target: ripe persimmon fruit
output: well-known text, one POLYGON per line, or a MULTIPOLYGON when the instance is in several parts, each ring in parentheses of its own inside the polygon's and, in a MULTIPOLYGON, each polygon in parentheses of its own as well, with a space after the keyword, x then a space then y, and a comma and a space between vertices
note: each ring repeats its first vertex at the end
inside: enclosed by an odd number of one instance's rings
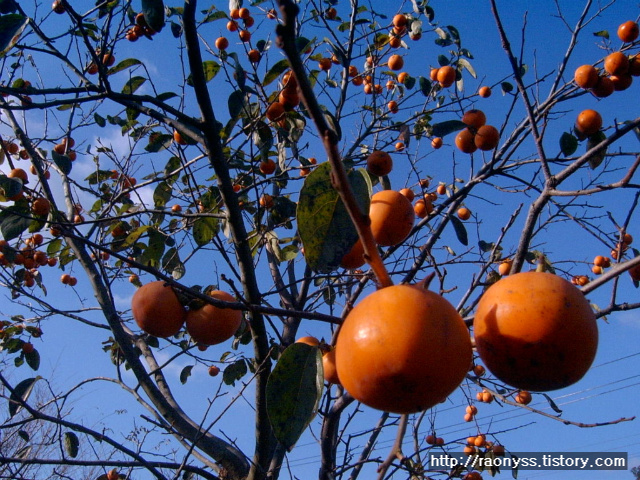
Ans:
POLYGON ((409 188, 404 188, 399 191, 399 192, 406 197, 410 202, 414 200, 415 196, 415 193, 409 188))
POLYGON ((387 64, 390 69, 395 71, 400 70, 403 68, 404 64, 404 60, 402 56, 397 54, 394 54, 389 57, 387 64))
POLYGON ((532 396, 530 392, 526 390, 522 390, 520 391, 519 391, 515 398, 515 401, 520 404, 527 405, 531 402, 532 398, 532 396))
POLYGON ((443 139, 440 137, 435 137, 431 140, 431 144, 432 148, 437 149, 441 148, 443 144, 443 139))
POLYGON ((295 343, 303 343, 314 347, 318 347, 320 346, 320 342, 318 338, 314 336, 305 336, 298 339, 297 339, 295 343))
POLYGON ((367 158, 367 171, 373 175, 378 176, 384 176, 390 173, 392 169, 393 165, 392 159, 390 155, 386 152, 378 150, 374 150, 367 158))
POLYGON ((574 80, 577 85, 581 88, 586 89, 594 88, 597 84, 599 80, 599 75, 597 70, 594 66, 590 65, 582 65, 575 70, 574 75, 574 80))
POLYGON ((279 102, 274 102, 269 105, 266 111, 265 115, 269 121, 277 121, 283 116, 285 112, 285 108, 283 104, 279 102))
POLYGON ((609 77, 613 84, 615 91, 623 91, 629 88, 633 82, 633 77, 627 73, 616 75, 612 75, 609 77))
POLYGON ((630 20, 623 23, 619 26, 617 30, 617 34, 621 41, 626 43, 630 43, 634 41, 638 38, 639 34, 639 25, 634 21, 630 20))
POLYGON ((401 28, 406 26, 408 22, 407 18, 405 15, 401 14, 397 14, 393 17, 392 22, 393 26, 396 27, 401 28))
POLYGON ((486 116, 484 112, 480 110, 476 109, 472 109, 465 112, 461 120, 464 124, 476 130, 482 126, 486 124, 486 116))
POLYGON ((364 248, 361 241, 358 239, 349 252, 343 256, 340 262, 340 267, 353 270, 362 267, 366 263, 364 257, 364 248))
POLYGON ((276 166, 275 162, 271 159, 267 159, 266 161, 261 161, 260 164, 259 168, 260 172, 266 175, 269 175, 275 172, 276 168, 276 166))
POLYGON ((397 81, 402 84, 403 84, 409 79, 410 75, 406 72, 400 72, 397 77, 397 81))
POLYGON ((162 281, 154 281, 143 285, 137 289, 133 296, 131 308, 133 317, 140 329, 153 336, 165 338, 175 335, 181 329, 185 322, 186 312, 173 289, 162 281))
POLYGON ((488 369, 500 380, 516 388, 538 391, 556 390, 573 384, 582 378, 592 364, 597 349, 598 333, 595 314, 584 294, 568 281, 556 275, 545 272, 521 272, 500 279, 485 291, 478 304, 474 320, 474 335, 478 353, 488 369))
POLYGON ((492 92, 491 88, 488 86, 483 86, 479 88, 478 93, 480 97, 484 98, 488 98, 491 96, 492 92))
POLYGON ((330 348, 327 352, 323 354, 322 358, 324 377, 325 381, 331 384, 341 385, 336 366, 336 352, 335 348, 330 348))
POLYGON ((599 131, 602 127, 602 118, 600 114, 596 111, 591 109, 586 109, 579 113, 575 123, 575 127, 577 131, 587 137, 592 135, 599 131))
POLYGON ((443 88, 447 88, 451 86, 455 81, 456 76, 456 72, 454 68, 450 66, 443 66, 438 69, 437 76, 437 80, 443 88))
POLYGON ((414 212, 410 201, 403 195, 397 191, 391 190, 383 190, 374 194, 371 199, 369 215, 371 222, 370 226, 374 237, 378 245, 385 246, 391 246, 396 245, 405 240, 413 228, 414 220, 414 212))
MULTIPOLYGON (((220 307, 210 304, 205 304, 203 307, 196 310, 190 310, 186 315, 186 329, 194 342, 205 345, 215 345, 224 342, 233 336, 240 326, 242 319, 242 310, 220 307)), ((219 290, 214 290, 208 294, 215 299, 227 302, 237 302, 236 298, 226 292, 219 290)))
POLYGON ((28 177, 27 173, 24 169, 20 168, 13 168, 7 175, 7 177, 12 178, 17 178, 21 180, 23 184, 27 184, 28 182, 28 177))
POLYGON ((477 146, 475 145, 473 132, 469 128, 465 128, 456 135, 455 144, 458 149, 464 153, 471 154, 477 150, 477 146))
POLYGON ((500 136, 499 131, 494 126, 490 125, 483 125, 479 127, 474 138, 474 143, 477 148, 484 151, 488 151, 496 148, 499 142, 500 136))
POLYGON ((591 91, 596 97, 600 98, 604 98, 610 96, 614 92, 615 88, 614 84, 609 77, 605 76, 601 76, 598 81, 595 87, 592 88, 591 91))
POLYGON ((34 215, 41 216, 47 216, 51 209, 51 205, 48 199, 41 197, 37 197, 33 202, 31 206, 31 210, 34 215))
POLYGON ((623 53, 618 51, 610 54, 604 59, 604 69, 611 75, 618 75, 622 74, 627 73, 629 66, 629 58, 623 53))
POLYGON ((468 208, 464 207, 462 207, 457 210, 457 215, 459 219, 464 221, 469 220, 471 216, 471 212, 468 208))
POLYGON ((412 413, 427 409, 446 399, 463 381, 472 359, 472 348, 468 329, 456 309, 442 296, 415 285, 395 285, 378 290, 366 297, 350 312, 339 331, 336 348, 336 363, 338 375, 345 389, 357 400, 376 409, 396 413, 412 413))

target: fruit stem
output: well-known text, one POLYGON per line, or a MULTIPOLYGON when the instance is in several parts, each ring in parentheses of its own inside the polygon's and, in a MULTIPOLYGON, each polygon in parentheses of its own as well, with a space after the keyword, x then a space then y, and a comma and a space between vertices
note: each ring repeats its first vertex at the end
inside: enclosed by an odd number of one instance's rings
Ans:
POLYGON ((302 100, 320 135, 332 169, 332 183, 344 204, 355 226, 364 248, 364 258, 371 267, 381 288, 394 285, 384 265, 371 231, 369 217, 360 210, 350 185, 338 148, 338 138, 334 130, 330 128, 313 92, 295 43, 295 31, 296 19, 299 9, 291 0, 279 0, 283 21, 276 29, 278 47, 282 49, 289 61, 291 69, 297 81, 302 100))

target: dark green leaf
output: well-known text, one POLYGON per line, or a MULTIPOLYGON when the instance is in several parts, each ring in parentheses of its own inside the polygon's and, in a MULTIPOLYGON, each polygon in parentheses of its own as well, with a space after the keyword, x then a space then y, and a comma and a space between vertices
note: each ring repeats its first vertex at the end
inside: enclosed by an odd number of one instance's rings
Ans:
POLYGON ((40 356, 39 351, 35 349, 29 353, 25 353, 25 360, 27 364, 32 370, 36 371, 39 369, 40 361, 40 356))
POLYGON ((597 37, 601 37, 607 39, 611 38, 610 37, 609 32, 606 30, 603 30, 595 32, 592 34, 597 37))
POLYGON ((279 78, 281 74, 285 72, 289 67, 289 63, 287 59, 282 59, 274 64, 266 74, 263 80, 263 86, 269 85, 271 83, 275 80, 279 78))
POLYGON ((176 38, 180 38, 182 35, 182 31, 183 31, 182 27, 179 23, 175 22, 172 21, 170 24, 171 32, 175 39, 176 38))
POLYGON ((5 175, 0 175, 0 197, 3 197, 2 201, 7 201, 8 199, 13 198, 20 194, 23 189, 23 185, 21 180, 14 178, 9 177, 5 175))
MULTIPOLYGON (((607 152, 607 148, 603 148, 598 150, 593 154, 592 154, 588 160, 589 166, 593 169, 597 168, 602 162, 606 156, 607 152)), ((595 147, 604 140, 607 138, 603 131, 599 131, 588 138, 587 143, 587 151, 588 151, 595 147)))
POLYGON ((231 118, 235 118, 239 117, 243 110, 245 106, 245 95, 241 90, 236 90, 229 95, 228 102, 228 107, 231 118))
POLYGON ((431 83, 426 77, 420 76, 418 79, 421 92, 424 96, 429 96, 432 87, 431 83))
MULTIPOLYGON (((331 184, 330 173, 331 167, 327 161, 313 170, 307 177, 301 190, 297 211, 298 228, 305 250, 305 258, 309 266, 314 270, 320 272, 328 272, 337 268, 342 258, 352 247, 358 237, 354 226, 338 194, 331 184)), ((369 186, 363 175, 363 171, 353 171, 348 174, 357 201, 362 211, 367 213, 369 208, 370 194, 369 186)))
POLYGON ((76 458, 78 454, 79 448, 79 440, 76 434, 72 432, 65 432, 64 437, 64 445, 66 453, 72 458, 76 458))
POLYGON ((29 433, 23 430, 19 430, 18 433, 18 434, 23 441, 28 442, 30 439, 29 433))
POLYGON ((458 239, 462 245, 467 246, 468 244, 468 237, 467 233, 466 228, 461 220, 454 216, 450 217, 452 223, 454 227, 455 232, 458 239))
POLYGON ((157 132, 153 132, 153 133, 149 135, 149 141, 145 149, 148 152, 152 153, 156 153, 167 148, 172 144, 173 140, 173 136, 171 135, 157 132))
POLYGON ((193 224, 193 238, 198 246, 203 246, 211 242, 219 230, 219 220, 214 217, 198 217, 193 224))
POLYGON ((577 150, 578 144, 578 139, 573 135, 565 131, 560 138, 560 147, 562 154, 566 157, 572 155, 577 150))
POLYGON ((142 12, 148 26, 156 32, 160 32, 165 24, 164 14, 164 4, 162 0, 142 0, 142 12))
POLYGON ((101 116, 96 113, 94 115, 94 120, 97 125, 101 127, 105 127, 106 125, 106 120, 101 116))
POLYGON ((290 451, 316 414, 322 394, 323 384, 323 374, 321 353, 319 348, 300 343, 295 343, 286 348, 268 379, 266 390, 266 396, 267 412, 275 435, 281 445, 290 451))
POLYGON ((467 126, 464 123, 458 120, 450 120, 432 125, 432 135, 436 137, 443 137, 451 133, 461 130, 467 126))
POLYGON ((122 90, 122 94, 133 94, 141 86, 146 82, 146 78, 139 76, 135 76, 130 79, 127 82, 124 86, 122 90))
POLYGON ((18 8, 18 7, 17 3, 13 0, 0 0, 0 13, 2 14, 6 14, 15 12, 18 8))
POLYGON ((22 15, 16 14, 9 14, 7 15, 0 16, 0 58, 4 57, 7 52, 17 43, 24 29, 28 23, 28 18, 22 15))
POLYGON ((438 64, 441 66, 446 66, 450 64, 450 62, 449 58, 444 55, 440 54, 439 56, 438 54, 438 64))
POLYGON ((564 413, 563 412, 557 405, 550 396, 545 393, 542 393, 542 394, 545 398, 549 404, 549 405, 556 413, 560 414, 564 413))
POLYGON ((182 370, 180 374, 180 381, 182 384, 186 384, 187 380, 191 375, 191 373, 193 366, 191 365, 187 366, 185 366, 182 370))
POLYGON ((71 171, 72 167, 72 163, 70 159, 67 155, 62 155, 52 150, 52 158, 57 167, 61 170, 63 174, 68 175, 71 171))
POLYGON ((221 19, 226 19, 228 18, 226 13, 225 12, 220 10, 216 10, 216 11, 209 13, 202 22, 203 23, 209 23, 209 22, 221 19))
POLYGON ((163 181, 158 184, 155 189, 153 194, 153 198, 155 207, 164 207, 171 198, 172 193, 172 189, 171 185, 163 181))
POLYGON ((513 91, 514 88, 512 84, 508 82, 502 82, 501 85, 502 90, 503 94, 509 93, 513 91))
POLYGON ((14 239, 21 235, 30 225, 32 221, 28 216, 29 213, 20 208, 15 206, 11 206, 0 212, 0 232, 5 240, 9 241, 14 239))
POLYGON ((109 70, 109 75, 115 74, 128 68, 132 66, 138 65, 142 65, 142 62, 140 60, 133 58, 129 58, 120 62, 110 69, 109 70))
POLYGON ((21 403, 27 401, 32 391, 36 381, 42 377, 38 377, 26 379, 20 382, 14 389, 9 398, 9 416, 12 417, 20 411, 22 407, 21 403))
POLYGON ((248 370, 246 362, 244 359, 240 359, 235 362, 229 365, 224 369, 223 374, 223 382, 227 385, 235 385, 235 381, 239 380, 246 374, 248 370))
POLYGON ((178 250, 175 248, 170 248, 163 257, 162 262, 162 268, 166 271, 170 273, 175 280, 179 280, 184 274, 186 270, 184 265, 180 259, 178 250))

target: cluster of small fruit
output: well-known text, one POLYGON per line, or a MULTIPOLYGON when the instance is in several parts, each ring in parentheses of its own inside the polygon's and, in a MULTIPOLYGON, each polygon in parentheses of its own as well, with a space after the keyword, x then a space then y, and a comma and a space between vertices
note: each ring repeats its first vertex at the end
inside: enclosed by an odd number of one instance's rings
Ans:
MULTIPOLYGON (((112 67, 115 63, 115 56, 110 52, 102 54, 98 48, 95 53, 97 58, 102 65, 106 67, 112 67)), ((99 71, 99 65, 95 61, 91 61, 87 67, 86 72, 91 75, 96 75, 99 71)))
MULTIPOLYGON (((9 200, 16 201, 26 198, 31 204, 31 213, 36 216, 46 218, 50 212, 51 208, 50 202, 45 198, 38 195, 33 191, 28 189, 25 191, 25 187, 29 182, 29 178, 27 172, 21 168, 14 168, 5 176, 20 181, 20 190, 8 197, 9 200), (25 197, 25 192, 28 194, 25 197)), ((32 164, 32 171, 36 171, 32 164)))
POLYGON ((462 452, 468 455, 474 455, 479 453, 479 449, 484 448, 487 452, 491 452, 497 456, 503 456, 505 453, 505 448, 503 445, 497 444, 487 440, 485 434, 479 434, 475 436, 469 436, 466 440, 466 444, 462 452))
MULTIPOLYGON (((615 91, 623 91, 630 87, 634 76, 640 76, 640 55, 627 56, 621 51, 617 51, 605 56, 603 68, 605 72, 601 72, 592 65, 582 65, 575 70, 574 77, 575 83, 581 88, 589 90, 595 96, 601 98, 608 97, 615 91)), ((623 23, 619 26, 617 33, 620 40, 626 43, 634 42, 639 37, 639 24, 631 20, 623 23)))
POLYGON ((485 124, 487 119, 483 111, 477 109, 473 109, 464 113, 461 120, 467 127, 460 131, 455 138, 455 143, 457 148, 464 153, 470 154, 479 149, 483 151, 487 151, 492 150, 497 147, 501 135, 495 126, 485 124))
POLYGON ((44 239, 40 233, 36 233, 27 238, 22 242, 20 239, 15 246, 11 246, 7 240, 0 240, 0 266, 5 267, 20 267, 14 274, 14 278, 26 287, 31 288, 36 285, 36 280, 41 277, 38 267, 55 267, 58 262, 57 258, 48 256, 46 252, 38 248, 43 245, 44 239))
POLYGON ((3 140, 2 143, 2 154, 7 155, 17 155, 18 159, 23 160, 28 160, 30 157, 26 149, 23 148, 21 149, 18 144, 13 141, 3 140))
POLYGON ((73 148, 75 145, 75 141, 73 138, 64 136, 60 142, 54 146, 53 150, 58 154, 62 155, 66 155, 73 163, 77 158, 77 153, 73 148))
MULTIPOLYGON (((610 252, 611 257, 602 255, 596 255, 593 260, 593 264, 591 270, 594 274, 599 275, 604 273, 605 269, 611 267, 612 261, 611 259, 616 260, 623 255, 629 248, 633 242, 633 236, 630 234, 625 232, 622 236, 620 241, 610 252)), ((637 266, 629 270, 629 273, 634 281, 638 281, 640 278, 640 270, 637 266)), ((577 278, 579 283, 583 276, 575 276, 574 279, 577 278)), ((582 282, 577 284, 582 285, 582 282)))
POLYGON ((154 35, 158 33, 151 29, 148 25, 145 18, 143 13, 138 13, 135 18, 135 22, 133 26, 126 31, 125 37, 128 41, 133 42, 137 41, 140 37, 144 36, 150 39, 154 35))

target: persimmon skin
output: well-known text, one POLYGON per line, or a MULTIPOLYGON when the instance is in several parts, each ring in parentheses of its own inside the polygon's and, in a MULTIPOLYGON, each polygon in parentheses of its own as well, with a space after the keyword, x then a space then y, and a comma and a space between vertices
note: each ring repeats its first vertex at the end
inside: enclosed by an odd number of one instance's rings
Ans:
MULTIPOLYGON (((195 342, 205 345, 215 345, 224 342, 233 336, 240 326, 242 319, 242 312, 239 310, 218 307, 211 304, 207 304, 197 310, 191 310, 187 313, 186 320, 186 325, 187 331, 195 342)), ((237 302, 236 298, 224 291, 216 290, 209 293, 210 296, 221 301, 232 302, 237 302)))
POLYGON ((385 246, 391 246, 399 244, 407 238, 411 231, 415 220, 413 207, 410 201, 403 195, 397 191, 391 190, 382 190, 372 196, 371 201, 369 214, 371 221, 371 229, 374 237, 378 245, 385 246))
POLYGON ((171 287, 167 285, 162 281, 155 281, 146 284, 139 288, 135 293, 132 299, 132 314, 136 322, 141 329, 150 335, 162 338, 167 338, 177 334, 185 323, 186 313, 178 298, 171 287))
POLYGON ((440 295, 415 286, 397 285, 381 289, 364 298, 348 315, 339 332, 336 347, 336 365, 339 379, 344 387, 353 397, 372 408, 395 413, 412 413, 430 408, 442 401, 458 387, 466 375, 472 360, 472 350, 469 331, 455 308, 440 295))
POLYGON ((486 366, 497 378, 516 388, 533 391, 550 391, 566 387, 579 381, 589 369, 595 356, 598 342, 598 332, 595 315, 588 301, 580 291, 568 281, 554 274, 543 272, 522 272, 502 278, 488 289, 480 299, 474 319, 474 335, 478 353, 486 366))

